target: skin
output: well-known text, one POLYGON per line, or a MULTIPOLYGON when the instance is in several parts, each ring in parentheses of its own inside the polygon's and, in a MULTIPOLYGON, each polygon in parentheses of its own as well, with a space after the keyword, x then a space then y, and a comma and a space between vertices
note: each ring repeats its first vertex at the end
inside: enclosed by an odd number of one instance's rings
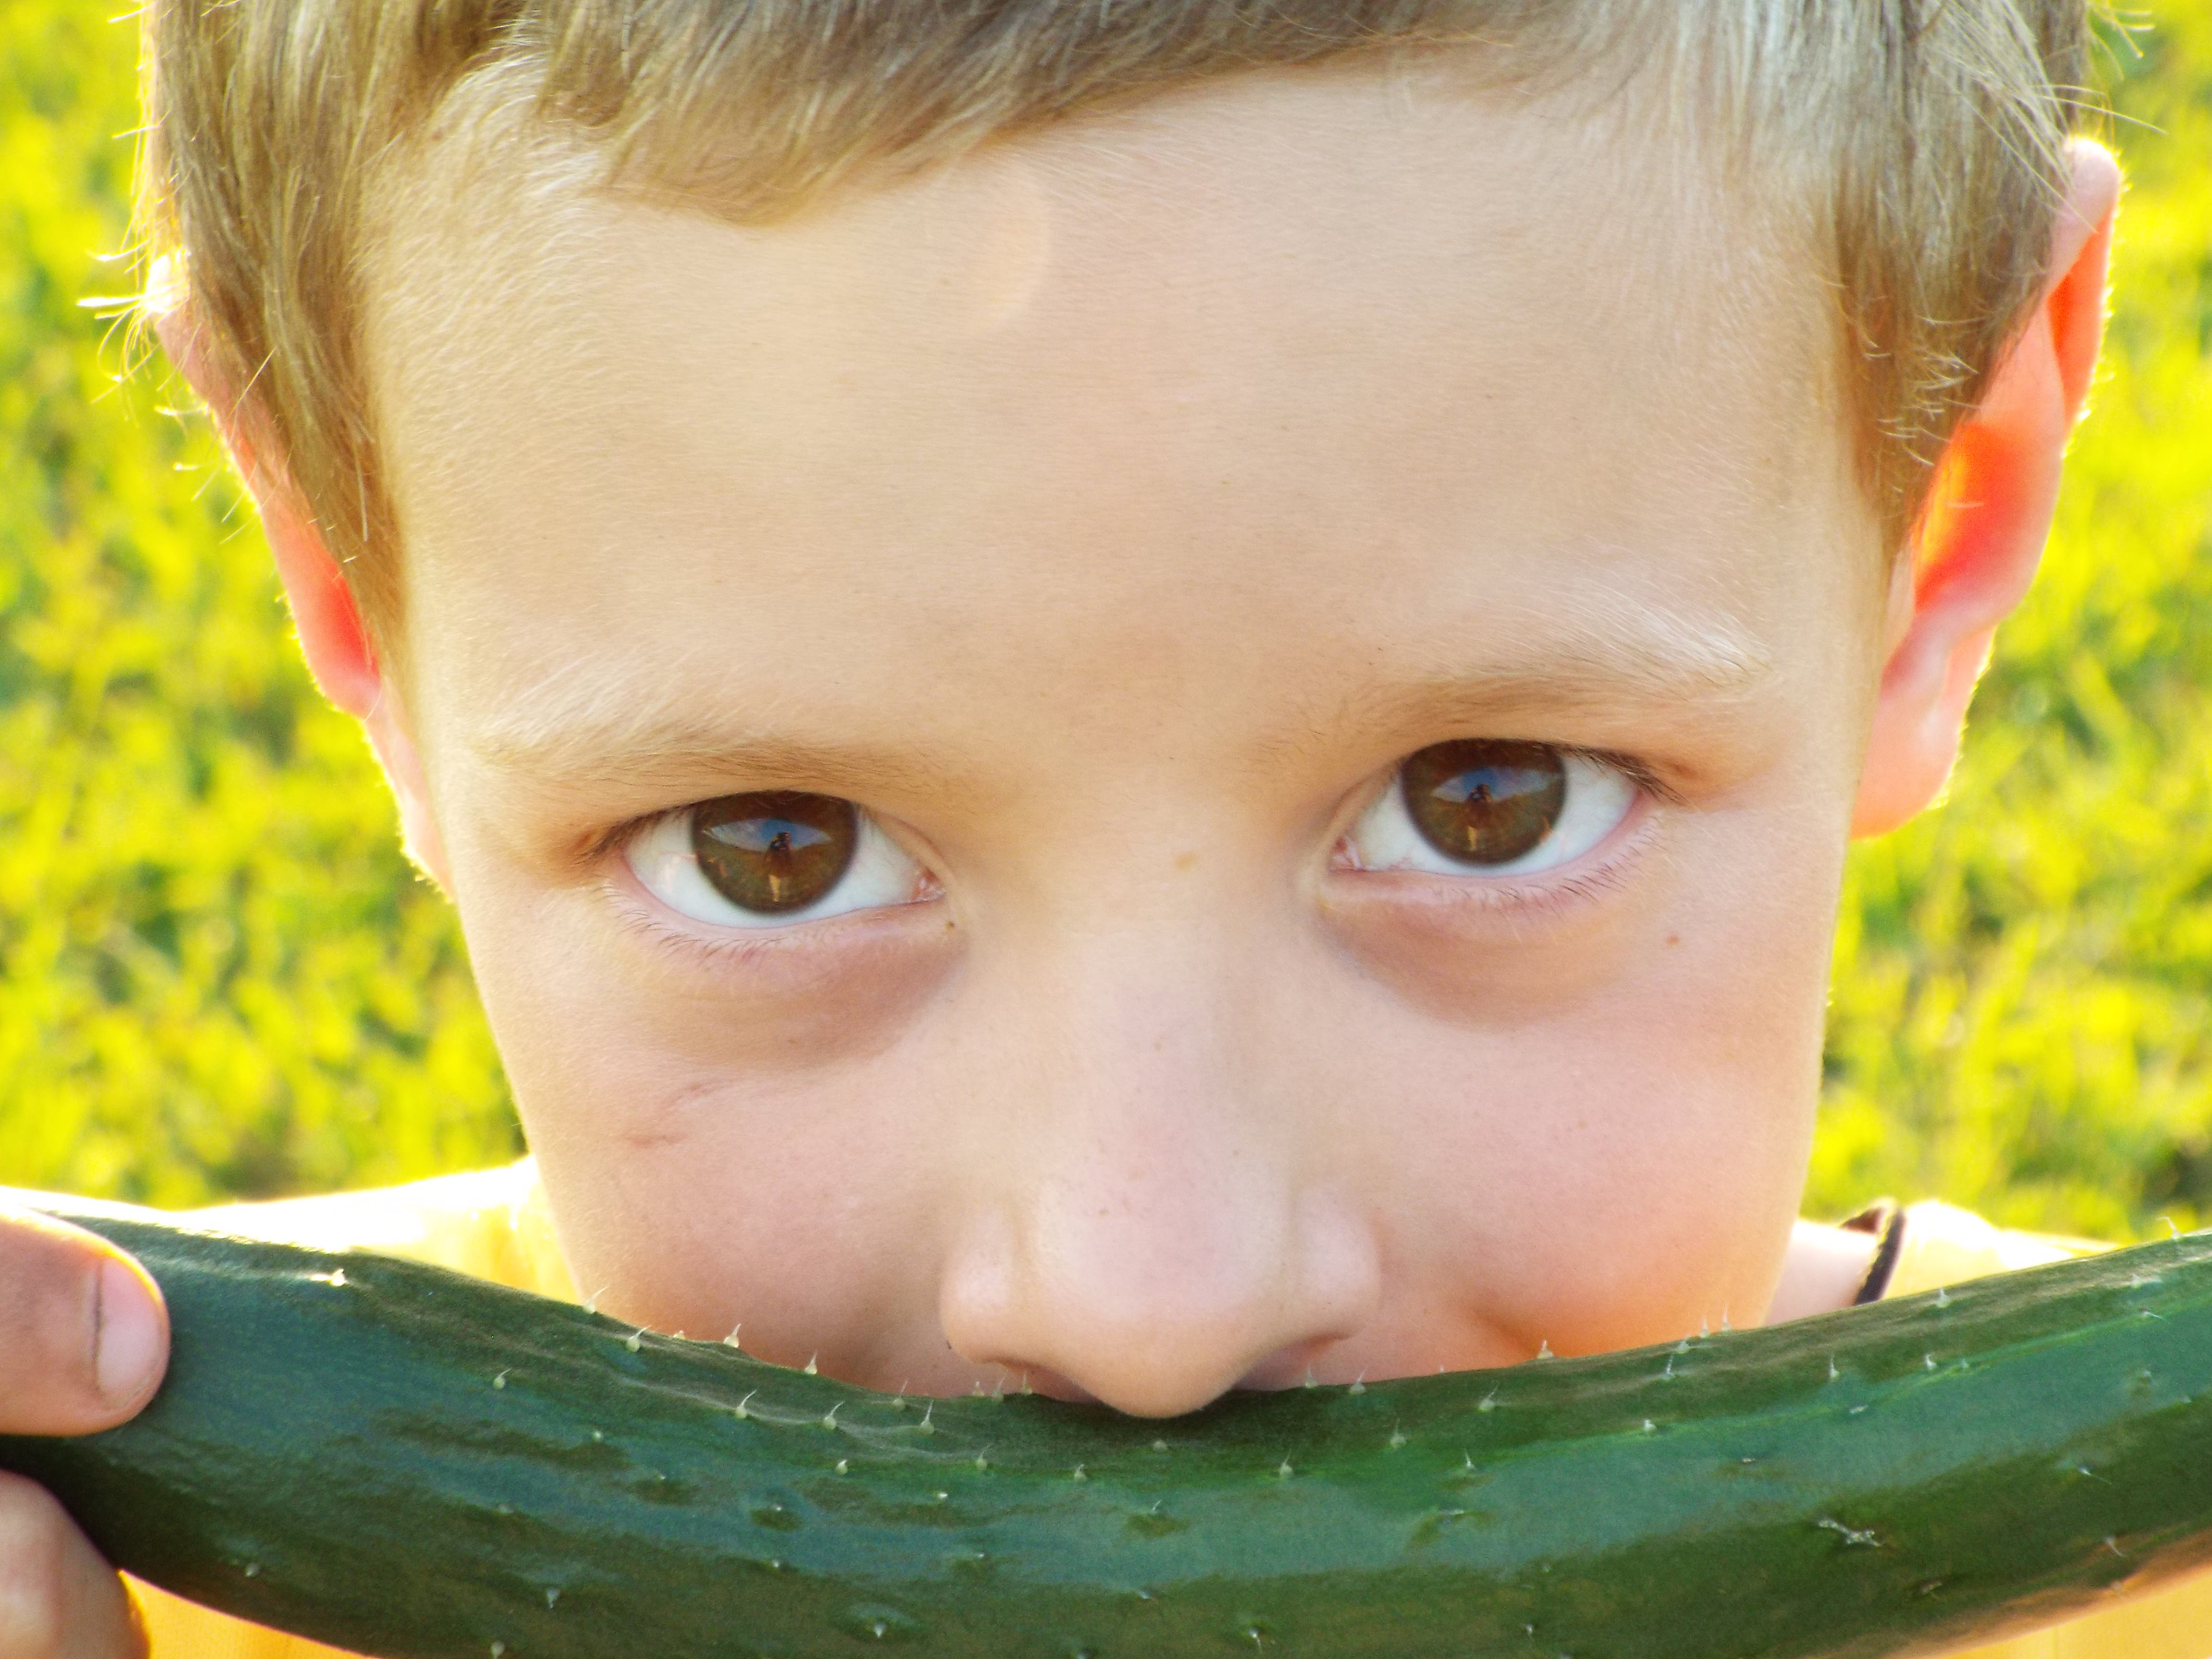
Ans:
MULTIPOLYGON (((2095 353, 2116 168, 2081 146, 2045 295, 1948 464, 1915 558, 1890 568, 1853 479, 1823 293, 1785 218, 1644 165, 1631 135, 1562 146, 1558 113, 1343 72, 1253 76, 1048 132, 769 230, 601 201, 501 222, 495 252, 425 212, 376 285, 370 368, 410 558, 405 675, 380 664, 251 413, 210 380, 185 313, 164 336, 231 424, 319 678, 377 742, 417 854, 454 897, 576 1281, 608 1310, 873 1385, 939 1393, 1022 1384, 1148 1414, 1190 1411, 1228 1389, 1506 1364, 1841 1305, 1865 1267, 1867 1241, 1795 1219, 1813 1120, 1832 916, 1847 837, 1901 822, 1941 787, 1992 630, 2031 579, 2095 353), (626 830, 696 800, 773 787, 850 798, 925 872, 901 902, 766 932, 688 921, 648 891, 624 856, 626 830), (1347 840, 1403 757, 1447 738, 1536 740, 1614 757, 1640 781, 1624 820, 1577 859, 1526 878, 1357 867, 1347 840), (409 284, 497 257, 517 278, 494 305, 409 284)), ((0 1224, 0 1265, 58 1261, 52 1293, 6 1304, 0 1351, 0 1427, 48 1431, 126 1417, 159 1376, 158 1346, 126 1395, 88 1393, 85 1331, 55 1315, 111 1252, 81 1236, 0 1224)), ((0 1656, 130 1651, 113 1583, 40 1492, 0 1482, 0 1571, 21 1579, 59 1642, 0 1632, 0 1656)))

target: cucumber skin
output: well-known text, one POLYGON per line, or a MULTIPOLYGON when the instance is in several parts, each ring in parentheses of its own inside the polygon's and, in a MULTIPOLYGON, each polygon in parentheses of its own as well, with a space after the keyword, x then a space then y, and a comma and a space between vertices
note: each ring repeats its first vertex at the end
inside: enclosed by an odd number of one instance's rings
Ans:
POLYGON ((2212 1559, 2212 1237, 2193 1237, 1763 1330, 1510 1370, 1230 1399, 1191 1417, 1156 1423, 1030 1398, 899 1401, 420 1265, 362 1254, 331 1255, 61 1209, 137 1255, 165 1288, 174 1329, 171 1373, 155 1402, 131 1425, 78 1440, 0 1439, 0 1463, 48 1485, 117 1565, 225 1612, 390 1659, 690 1659, 848 1655, 874 1645, 977 1659, 1299 1654, 1325 1659, 1571 1655, 1575 1659, 1781 1659, 1927 1651, 2077 1608, 2124 1582, 2136 1589, 2212 1559))

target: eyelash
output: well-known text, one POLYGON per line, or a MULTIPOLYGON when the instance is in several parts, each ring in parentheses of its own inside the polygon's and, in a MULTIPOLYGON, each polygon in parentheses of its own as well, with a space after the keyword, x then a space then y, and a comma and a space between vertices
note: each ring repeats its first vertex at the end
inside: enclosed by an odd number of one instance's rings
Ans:
MULTIPOLYGON (((1556 866, 1534 870, 1486 872, 1477 864, 1447 872, 1400 864, 1364 866, 1349 844, 1375 811, 1395 794, 1401 794, 1400 810, 1411 818, 1413 811, 1402 796, 1407 769, 1415 758, 1444 744, 1428 745, 1395 762, 1378 786, 1360 794, 1332 844, 1330 867, 1346 875, 1419 878, 1431 885, 1436 901, 1496 911, 1534 914, 1559 905, 1590 900, 1620 885, 1627 866, 1646 848, 1654 829, 1649 806, 1679 805, 1682 797, 1647 763, 1632 756, 1567 744, 1541 744, 1571 767, 1578 762, 1612 773, 1628 786, 1633 797, 1619 818, 1583 851, 1571 854, 1556 866)), ((1563 817, 1547 836, 1565 827, 1563 817)))
POLYGON ((1562 875, 1545 874, 1535 878, 1435 877, 1423 872, 1393 870, 1340 872, 1364 878, 1419 884, 1419 902, 1426 908, 1482 917, 1510 926, 1537 927, 1553 918, 1572 913, 1627 889, 1633 871, 1657 839, 1658 828, 1651 814, 1644 811, 1626 834, 1609 838, 1613 842, 1596 860, 1576 860, 1562 875))
POLYGON ((688 929, 647 908, 617 879, 611 878, 606 884, 619 927, 624 933, 645 942, 651 948, 669 951, 701 970, 717 971, 753 966, 805 942, 801 934, 806 924, 781 927, 719 931, 712 935, 688 929))
POLYGON ((683 973, 710 977, 728 976, 750 989, 758 988, 761 975, 796 975, 810 981, 823 963, 817 953, 832 939, 842 942, 841 949, 865 951, 889 937, 878 929, 908 906, 846 913, 815 921, 761 928, 709 929, 665 911, 659 902, 617 865, 600 883, 618 931, 683 973))
MULTIPOLYGON (((791 948, 805 948, 819 938, 815 923, 849 921, 862 924, 941 895, 934 873, 888 835, 877 816, 842 799, 770 791, 720 797, 641 816, 598 837, 605 890, 621 925, 633 935, 693 958, 698 965, 759 964, 791 948), (696 854, 670 862, 665 847, 654 874, 640 866, 639 854, 672 830, 696 848, 690 829, 699 815, 720 803, 742 800, 765 816, 781 817, 799 800, 836 800, 855 839, 842 864, 814 897, 799 899, 781 916, 758 911, 743 922, 699 914, 663 885, 674 875, 676 887, 697 889, 685 896, 742 912, 751 908, 697 872, 696 854), (912 874, 902 898, 880 902, 860 902, 824 910, 848 884, 881 886, 902 866, 912 874), (671 868, 676 861, 691 866, 689 877, 671 868)), ((802 811, 784 828, 802 832, 811 814, 802 811)))
MULTIPOLYGON (((1555 911, 1590 902, 1624 886, 1628 868, 1649 846, 1655 828, 1647 811, 1622 836, 1616 826, 1600 844, 1608 850, 1593 863, 1583 854, 1567 861, 1565 875, 1541 871, 1529 877, 1484 876, 1473 867, 1463 876, 1391 868, 1368 870, 1340 864, 1333 851, 1331 866, 1348 874, 1425 878, 1431 901, 1533 921, 1555 911)), ((814 929, 811 921, 755 928, 697 931, 659 913, 659 902, 630 889, 638 880, 610 871, 604 883, 623 931, 711 970, 750 964, 805 945, 814 929)), ((1627 781, 1643 804, 1678 805, 1680 796, 1644 761, 1611 751, 1553 744, 1559 754, 1608 768, 1627 781)), ((697 802, 628 819, 596 836, 586 854, 590 862, 603 867, 611 859, 620 869, 627 848, 649 829, 677 813, 696 810, 697 802)), ((1385 793, 1400 786, 1405 759, 1394 763, 1379 789, 1365 795, 1334 844, 1340 850, 1358 821, 1385 793)), ((880 914, 866 908, 826 918, 830 921, 880 914)))

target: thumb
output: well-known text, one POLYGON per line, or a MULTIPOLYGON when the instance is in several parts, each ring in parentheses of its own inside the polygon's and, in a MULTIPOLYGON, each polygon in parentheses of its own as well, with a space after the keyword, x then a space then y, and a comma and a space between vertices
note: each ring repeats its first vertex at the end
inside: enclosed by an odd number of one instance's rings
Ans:
POLYGON ((155 1282, 135 1261, 89 1232, 54 1218, 12 1206, 0 1205, 0 1432, 21 1434, 81 1434, 111 1427, 131 1416, 151 1398, 166 1368, 169 1336, 167 1310, 155 1282))

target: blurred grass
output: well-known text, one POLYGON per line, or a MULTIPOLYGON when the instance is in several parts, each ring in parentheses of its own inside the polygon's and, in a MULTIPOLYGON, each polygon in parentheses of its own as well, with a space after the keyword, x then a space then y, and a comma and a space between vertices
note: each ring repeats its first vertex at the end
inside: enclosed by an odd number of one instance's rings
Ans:
MULTIPOLYGON (((512 1157, 520 1143, 451 913, 399 856, 391 806, 358 732, 317 697, 298 663, 261 539, 204 428, 166 416, 158 372, 125 378, 121 344, 80 301, 127 286, 130 272, 94 256, 122 246, 134 93, 131 27, 54 0, 0 0, 0 1181, 173 1204, 381 1182, 512 1157)), ((2077 442, 2058 532, 2039 591, 2002 636, 1948 805, 1852 859, 1839 936, 1825 1110, 1807 1209, 1841 1214, 1876 1193, 1942 1196, 2009 1222, 2112 1237, 2212 1220, 2212 0, 2167 0, 2113 64, 2114 135, 2133 179, 2118 255, 2118 308, 2094 415, 2077 442)))
POLYGON ((2001 635, 1947 804, 1893 836, 1857 848, 1850 869, 1836 957, 1824 1115, 1807 1212, 1841 1213, 1871 1194, 1939 1195, 2007 1223, 2116 1238, 2212 1223, 2212 0, 2172 0, 2149 9, 2136 58, 2121 46, 2112 65, 2113 135, 2131 177, 2115 255, 2116 307, 2092 415, 2075 441, 2055 538, 2034 593, 2001 635))
POLYGON ((264 544, 202 422, 164 415, 165 376, 147 372, 117 384, 124 346, 82 300, 127 288, 131 273, 94 255, 124 246, 135 97, 133 24, 64 0, 0 0, 0 1181, 173 1204, 384 1182, 515 1156, 520 1139, 451 912, 400 856, 392 808, 358 731, 319 698, 299 662, 264 544))

